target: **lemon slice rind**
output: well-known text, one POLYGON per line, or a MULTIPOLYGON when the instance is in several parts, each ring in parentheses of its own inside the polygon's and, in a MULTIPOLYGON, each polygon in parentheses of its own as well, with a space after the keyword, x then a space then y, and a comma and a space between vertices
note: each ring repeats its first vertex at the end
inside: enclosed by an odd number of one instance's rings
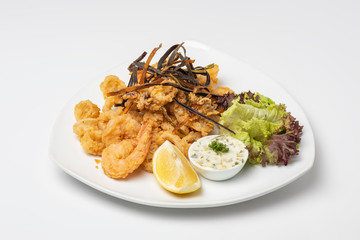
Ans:
POLYGON ((161 186, 167 190, 171 192, 179 194, 183 194, 193 192, 199 189, 201 185, 200 179, 195 171, 191 166, 189 162, 179 149, 173 144, 166 140, 155 152, 153 158, 153 172, 156 179, 161 186), (191 176, 191 179, 195 177, 196 181, 192 182, 190 186, 182 183, 186 182, 186 179, 184 179, 186 175, 191 176), (170 156, 168 161, 173 161, 167 163, 159 157, 161 154, 170 156), (161 179, 164 177, 161 171, 163 171, 165 170, 168 172, 165 174, 172 174, 171 176, 169 175, 165 176, 168 179, 161 179), (161 166, 166 169, 160 169, 158 172, 158 164, 162 165, 167 164, 167 167, 161 166), (172 178, 174 179, 169 179, 169 176, 172 178))

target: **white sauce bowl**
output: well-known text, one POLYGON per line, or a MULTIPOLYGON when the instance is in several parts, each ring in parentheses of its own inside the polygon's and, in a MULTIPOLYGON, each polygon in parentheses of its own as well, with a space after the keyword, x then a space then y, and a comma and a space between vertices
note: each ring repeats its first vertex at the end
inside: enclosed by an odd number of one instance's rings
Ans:
MULTIPOLYGON (((247 161, 248 157, 248 152, 247 148, 243 149, 244 153, 244 161, 230 168, 224 169, 216 169, 209 167, 201 166, 192 156, 194 144, 199 141, 202 141, 208 138, 219 136, 220 135, 210 135, 199 139, 191 145, 188 151, 188 154, 190 162, 193 168, 200 174, 204 177, 210 180, 220 181, 229 179, 233 177, 240 172, 241 169, 243 168, 247 161)), ((239 142, 244 146, 246 145, 245 144, 241 142, 241 141, 230 136, 226 136, 233 139, 231 140, 235 141, 235 140, 239 142)))

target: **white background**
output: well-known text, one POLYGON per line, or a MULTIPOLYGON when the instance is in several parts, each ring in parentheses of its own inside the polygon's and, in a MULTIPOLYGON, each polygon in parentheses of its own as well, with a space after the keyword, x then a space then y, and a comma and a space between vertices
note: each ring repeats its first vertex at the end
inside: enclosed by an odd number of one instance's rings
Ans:
POLYGON ((360 1, 213 1, 139 1, 125 2, 118 1, 0 1, 0 42, 1 158, 0 239, 207 239, 359 239, 360 207, 359 100, 360 32, 360 1), (48 157, 48 146, 51 129, 62 106, 83 86, 100 74, 122 61, 162 42, 167 46, 188 39, 194 39, 224 51, 259 69, 280 83, 303 108, 313 128, 316 142, 316 159, 312 170, 295 182, 266 196, 231 206, 206 209, 166 209, 143 206, 117 199, 92 189, 69 176, 56 166, 48 157))

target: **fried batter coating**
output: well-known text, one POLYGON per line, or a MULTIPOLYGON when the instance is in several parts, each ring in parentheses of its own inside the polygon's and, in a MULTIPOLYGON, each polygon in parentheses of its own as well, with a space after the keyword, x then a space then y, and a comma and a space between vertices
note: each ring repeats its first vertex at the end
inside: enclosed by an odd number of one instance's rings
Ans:
POLYGON ((162 131, 161 133, 156 136, 155 141, 158 146, 162 145, 166 140, 170 141, 172 143, 176 146, 183 152, 185 156, 187 156, 187 152, 186 151, 187 147, 185 142, 181 140, 181 138, 177 135, 169 131, 162 131))
MULTIPOLYGON (((201 113, 207 116, 216 115, 220 114, 219 113, 216 109, 216 105, 213 104, 210 98, 205 98, 207 97, 201 98, 196 96, 195 94, 191 93, 189 95, 189 100, 193 103, 197 105, 200 105, 200 108, 197 110, 201 113)), ((197 114, 196 117, 200 118, 197 114)))
POLYGON ((95 118, 86 118, 88 119, 83 119, 76 122, 73 126, 73 132, 81 138, 81 137, 85 135, 86 132, 98 130, 98 120, 95 118))
POLYGON ((214 64, 214 67, 207 70, 210 76, 211 80, 214 84, 217 84, 218 82, 218 77, 217 77, 219 70, 219 66, 216 64, 214 64))
POLYGON ((97 105, 93 103, 89 100, 85 100, 87 101, 82 101, 77 104, 74 109, 74 111, 75 117, 77 121, 87 118, 96 118, 99 116, 100 110, 97 105))
POLYGON ((212 132, 214 128, 214 124, 211 122, 202 118, 195 121, 190 120, 188 124, 190 128, 191 128, 196 131, 200 132, 202 136, 206 136, 211 132, 212 132))
POLYGON ((128 114, 121 115, 113 118, 109 121, 106 127, 103 132, 102 137, 102 141, 105 145, 107 147, 111 145, 111 144, 118 143, 124 139, 128 139, 135 138, 140 129, 141 125, 139 119, 136 118, 136 115, 131 115, 130 113, 128 114))
POLYGON ((153 125, 157 126, 161 124, 164 120, 164 117, 162 113, 160 112, 156 112, 158 111, 154 112, 146 111, 143 117, 144 122, 145 121, 149 121, 152 122, 153 125))
POLYGON ((123 108, 121 107, 117 107, 119 108, 113 109, 106 111, 101 112, 97 120, 98 120, 98 127, 102 130, 104 130, 106 127, 109 121, 114 118, 118 116, 122 113, 123 108))
POLYGON ((117 101, 117 98, 119 97, 113 96, 109 96, 111 97, 106 97, 105 99, 105 103, 102 108, 102 111, 105 112, 111 110, 116 103, 121 103, 121 101, 117 101))
MULTIPOLYGON (((155 86, 151 91, 151 92, 150 96, 152 100, 152 104, 156 106, 163 106, 168 103, 171 102, 172 102, 176 95, 179 90, 170 86, 155 86)), ((164 83, 169 82, 173 82, 175 81, 168 80, 166 81, 164 81, 164 83)))
POLYGON ((85 152, 89 154, 97 156, 101 156, 102 154, 103 149, 105 148, 105 144, 102 141, 102 131, 98 130, 93 131, 87 132, 86 132, 84 136, 80 138, 80 142, 85 152))
POLYGON ((144 161, 141 166, 146 171, 152 173, 153 171, 153 166, 152 162, 153 156, 155 152, 158 148, 161 145, 158 145, 155 141, 155 140, 162 131, 159 127, 154 127, 156 128, 153 128, 151 144, 149 150, 149 151, 144 161))
POLYGON ((115 171, 120 167, 116 165, 124 164, 124 162, 119 160, 125 158, 130 155, 130 154, 135 148, 137 144, 135 139, 126 139, 122 141, 117 143, 112 144, 104 149, 102 156, 102 159, 101 164, 105 174, 113 178, 117 178, 119 177, 117 173, 115 171))
POLYGON ((129 174, 136 170, 143 162, 148 154, 149 148, 151 144, 152 123, 144 121, 138 134, 136 139, 126 139, 118 143, 113 144, 108 147, 104 149, 101 163, 105 174, 112 178, 118 179, 119 178, 125 178, 129 174))
POLYGON ((184 141, 189 144, 191 144, 198 139, 202 137, 201 134, 201 133, 194 131, 192 131, 188 134, 183 138, 182 137, 182 141, 184 141))
POLYGON ((162 130, 167 131, 172 131, 176 128, 169 122, 165 121, 161 123, 160 126, 162 130))
POLYGON ((200 132, 192 131, 190 133, 183 138, 182 139, 183 144, 185 147, 185 149, 184 149, 186 153, 185 156, 189 156, 187 154, 190 147, 193 142, 202 137, 202 134, 200 132))
MULTIPOLYGON (((202 136, 206 136, 212 131, 213 131, 214 127, 213 123, 196 115, 192 115, 188 121, 186 122, 186 126, 201 133, 202 136)), ((186 109, 174 103, 175 104, 171 104, 170 108, 170 112, 176 116, 177 121, 181 123, 182 122, 186 120, 189 116, 189 114, 186 109)))
POLYGON ((227 93, 233 93, 233 90, 229 89, 231 88, 221 86, 217 86, 216 88, 211 91, 214 94, 219 95, 223 95, 227 93))
POLYGON ((102 141, 102 131, 98 126, 98 120, 95 118, 86 118, 88 119, 83 119, 76 122, 73 127, 73 132, 78 135, 81 144, 85 152, 89 154, 97 156, 101 156, 102 150, 103 150, 105 146, 102 141))
POLYGON ((126 87, 125 83, 116 76, 114 75, 110 75, 106 76, 104 81, 100 84, 100 88, 103 94, 105 100, 107 98, 107 94, 110 92, 118 91, 126 87))
POLYGON ((110 92, 118 91, 126 87, 125 83, 116 76, 112 75, 108 75, 110 76, 106 76, 105 80, 100 84, 100 88, 103 94, 104 100, 105 98, 105 103, 101 110, 104 112, 110 110, 111 110, 115 103, 119 103, 118 104, 122 103, 122 99, 118 96, 108 96, 106 95, 110 92))
MULTIPOLYGON (((143 110, 158 111, 165 105, 170 102, 172 102, 176 95, 179 90, 173 87, 169 86, 155 86, 139 91, 140 93, 137 100, 137 108, 142 111, 143 110)), ((167 82, 173 82, 175 81, 169 80, 165 80, 164 83, 167 82)))

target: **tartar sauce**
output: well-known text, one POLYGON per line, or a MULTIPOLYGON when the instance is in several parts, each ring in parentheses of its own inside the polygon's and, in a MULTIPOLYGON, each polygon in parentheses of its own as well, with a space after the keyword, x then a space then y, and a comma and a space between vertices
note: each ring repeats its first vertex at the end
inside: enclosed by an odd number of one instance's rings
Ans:
POLYGON ((222 135, 212 135, 198 139, 192 144, 189 150, 189 157, 199 165, 203 167, 207 167, 219 170, 228 169, 244 163, 247 159, 247 152, 246 147, 241 141, 230 136, 222 135), (213 145, 222 147, 223 151, 216 151, 215 152, 216 148, 211 148, 213 145))

